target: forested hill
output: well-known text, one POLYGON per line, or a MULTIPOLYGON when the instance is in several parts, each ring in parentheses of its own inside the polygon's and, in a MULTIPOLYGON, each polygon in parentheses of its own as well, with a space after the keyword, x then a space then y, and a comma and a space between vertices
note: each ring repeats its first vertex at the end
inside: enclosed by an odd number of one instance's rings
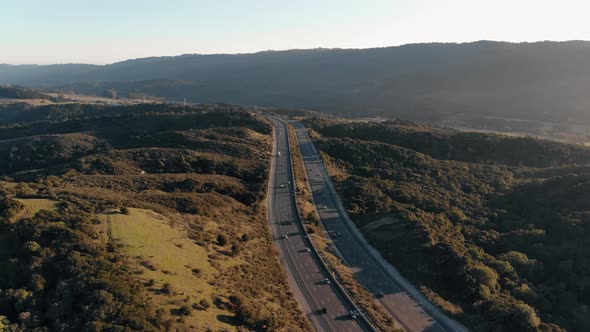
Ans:
POLYGON ((0 98, 15 99, 49 99, 47 100, 54 99, 50 96, 42 93, 36 90, 28 88, 18 86, 6 85, 0 85, 0 98))
POLYGON ((268 178, 272 128, 270 123, 245 108, 223 105, 204 105, 193 107, 159 104, 124 106, 90 105, 69 103, 25 108, 7 105, 0 110, 0 331, 215 331, 244 330, 309 331, 311 327, 290 292, 287 278, 273 250, 264 204, 268 178))
POLYGON ((581 41, 528 43, 518 44, 483 41, 463 44, 416 44, 397 47, 366 49, 326 49, 298 50, 231 55, 188 55, 130 60, 104 66, 85 65, 21 66, 0 65, 0 82, 67 89, 83 92, 101 94, 105 89, 116 88, 122 97, 131 92, 140 92, 180 100, 184 98, 200 102, 224 101, 239 104, 292 106, 343 114, 366 115, 378 114, 406 118, 436 120, 459 113, 555 122, 569 122, 579 124, 590 124, 590 94, 586 93, 590 82, 590 42, 581 41))
POLYGON ((327 121, 320 121, 309 122, 323 134, 332 137, 371 140, 392 144, 426 154, 437 159, 516 166, 545 167, 569 164, 590 164, 590 149, 580 146, 526 137, 515 137, 504 135, 457 131, 452 129, 419 125, 411 122, 398 120, 379 123, 374 122, 349 124, 345 123, 332 124, 327 121))
POLYGON ((400 121, 381 123, 337 123, 312 119, 306 123, 311 127, 315 143, 353 220, 370 243, 374 246, 430 299, 449 315, 461 321, 473 331, 589 331, 590 325, 588 312, 590 289, 590 251, 587 244, 590 239, 590 149, 577 146, 535 139, 483 134, 462 133, 451 130, 417 125, 400 121))

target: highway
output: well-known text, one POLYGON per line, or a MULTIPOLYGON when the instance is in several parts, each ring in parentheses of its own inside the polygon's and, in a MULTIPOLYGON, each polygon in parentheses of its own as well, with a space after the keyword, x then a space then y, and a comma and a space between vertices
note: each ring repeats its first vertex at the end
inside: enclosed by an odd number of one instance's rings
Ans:
POLYGON ((289 278, 289 283, 303 310, 316 331, 372 331, 371 327, 362 318, 352 319, 349 314, 354 307, 330 275, 328 271, 324 269, 319 257, 312 247, 305 233, 302 223, 298 216, 296 202, 292 185, 293 178, 288 140, 288 133, 286 124, 272 117, 266 117, 274 123, 273 140, 273 154, 271 165, 267 203, 267 212, 272 232, 273 240, 279 250, 281 262, 285 269, 289 278), (324 307, 328 312, 321 312, 324 307), (331 281, 326 283, 326 278, 331 281))
POLYGON ((293 121, 302 155, 307 174, 307 178, 313 195, 313 199, 316 209, 325 228, 345 264, 351 268, 357 280, 373 293, 400 325, 407 331, 467 331, 464 327, 447 317, 426 300, 411 284, 404 279, 369 245, 348 216, 333 186, 319 155, 309 137, 307 131, 303 125, 293 121))

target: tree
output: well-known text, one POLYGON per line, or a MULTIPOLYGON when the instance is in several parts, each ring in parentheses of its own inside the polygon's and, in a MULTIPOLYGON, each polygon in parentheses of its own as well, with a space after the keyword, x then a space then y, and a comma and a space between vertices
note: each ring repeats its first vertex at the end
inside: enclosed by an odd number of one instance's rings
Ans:
POLYGON ((498 275, 495 270, 483 264, 479 263, 472 267, 469 272, 479 285, 484 285, 489 287, 493 289, 497 285, 498 275))
POLYGON ((227 243, 227 239, 225 235, 221 233, 220 232, 217 236, 216 240, 218 245, 221 246, 225 246, 227 243))
POLYGON ((241 251, 242 250, 240 245, 238 244, 233 244, 231 247, 231 254, 234 256, 238 255, 241 251))
POLYGON ((0 315, 0 331, 5 332, 3 331, 8 331, 10 330, 11 322, 4 316, 0 315))

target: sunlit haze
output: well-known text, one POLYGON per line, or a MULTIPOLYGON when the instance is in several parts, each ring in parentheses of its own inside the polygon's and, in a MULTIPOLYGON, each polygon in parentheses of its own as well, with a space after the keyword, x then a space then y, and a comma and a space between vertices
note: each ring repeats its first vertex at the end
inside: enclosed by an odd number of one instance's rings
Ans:
POLYGON ((477 1, 469 0, 370 0, 362 1, 340 0, 305 0, 297 1, 275 0, 228 0, 224 1, 184 0, 165 1, 147 0, 54 0, 23 0, 0 2, 0 62, 13 64, 88 63, 104 64, 131 58, 192 53, 246 53, 264 50, 280 50, 298 48, 369 48, 421 42, 463 42, 479 40, 524 41, 555 40, 590 40, 590 25, 587 20, 590 4, 581 0, 548 1, 520 0, 477 1))

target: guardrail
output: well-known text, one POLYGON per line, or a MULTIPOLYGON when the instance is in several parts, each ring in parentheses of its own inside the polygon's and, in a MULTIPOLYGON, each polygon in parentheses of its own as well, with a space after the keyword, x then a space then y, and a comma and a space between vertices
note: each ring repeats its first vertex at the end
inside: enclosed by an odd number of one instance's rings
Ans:
POLYGON ((338 280, 331 272, 329 268, 319 253, 319 252, 311 240, 303 222, 303 218, 300 213, 295 196, 295 192, 294 188, 295 182, 293 159, 291 154, 291 150, 288 123, 280 118, 272 116, 268 116, 285 125, 287 130, 287 153, 289 160, 288 178, 290 179, 291 185, 291 189, 293 189, 293 193, 290 197, 291 202, 295 208, 296 214, 297 224, 303 234, 305 234, 305 242, 307 242, 312 253, 320 263, 320 266, 324 272, 338 290, 344 297, 350 306, 356 311, 360 313, 360 318, 371 331, 378 331, 366 316, 359 308, 345 290, 345 289, 338 280))
MULTIPOLYGON (((353 237, 366 252, 375 263, 379 269, 383 271, 388 278, 409 298, 417 304, 417 305, 426 315, 431 317, 439 327, 446 331, 451 331, 468 332, 469 330, 456 321, 448 318, 437 308, 427 300, 406 280, 392 267, 389 267, 384 264, 380 253, 370 245, 355 226, 347 213, 340 214, 345 220, 344 224, 353 237), (395 277, 391 274, 390 269, 394 270, 395 277)), ((327 188, 332 194, 333 200, 341 211, 346 211, 331 180, 326 180, 327 188)), ((331 179, 325 167, 322 167, 325 179, 331 179)), ((312 148, 315 155, 319 156, 313 143, 312 148)), ((311 138, 308 135, 308 138, 311 142, 311 138)))

